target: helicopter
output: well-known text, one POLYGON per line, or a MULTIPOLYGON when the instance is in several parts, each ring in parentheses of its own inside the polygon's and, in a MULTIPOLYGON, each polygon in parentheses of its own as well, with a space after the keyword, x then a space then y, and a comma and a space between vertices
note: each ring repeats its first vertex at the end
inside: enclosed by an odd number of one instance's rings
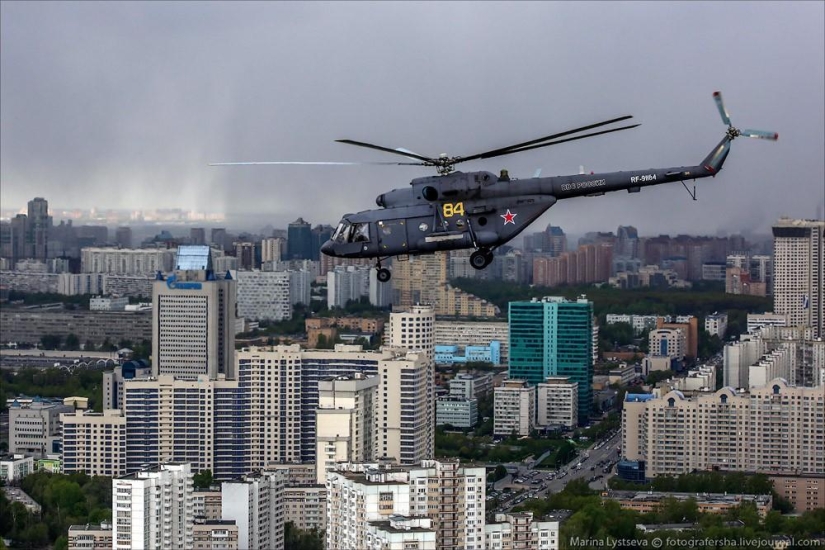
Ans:
POLYGON ((383 266, 381 262, 393 257, 425 254, 448 250, 473 249, 468 262, 477 270, 485 269, 493 261, 493 251, 513 239, 558 201, 575 197, 603 195, 608 192, 624 190, 635 194, 645 187, 680 181, 695 201, 695 182, 692 194, 684 181, 715 176, 722 168, 734 139, 741 136, 776 141, 779 134, 758 130, 739 130, 733 126, 718 90, 713 96, 722 119, 727 126, 724 137, 698 165, 654 169, 547 177, 539 177, 539 173, 528 179, 511 179, 505 169, 498 176, 490 172, 462 172, 455 169, 456 164, 474 160, 488 159, 634 128, 640 124, 633 124, 592 131, 629 120, 632 116, 626 115, 516 144, 464 157, 443 155, 428 157, 403 148, 396 149, 348 139, 335 140, 341 143, 368 148, 406 157, 407 162, 297 162, 283 161, 212 163, 211 166, 242 165, 345 165, 368 164, 426 166, 436 168, 437 175, 412 179, 409 187, 393 189, 376 197, 377 208, 344 215, 331 237, 320 249, 325 255, 346 258, 376 258, 377 281, 389 282, 391 271, 383 266))

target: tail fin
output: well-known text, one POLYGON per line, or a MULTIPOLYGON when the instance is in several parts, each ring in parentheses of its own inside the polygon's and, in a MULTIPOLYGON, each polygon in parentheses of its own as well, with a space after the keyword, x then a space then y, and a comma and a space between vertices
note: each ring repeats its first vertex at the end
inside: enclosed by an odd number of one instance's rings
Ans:
POLYGON ((727 134, 719 143, 705 158, 700 165, 711 173, 715 173, 722 169, 722 167, 729 153, 731 139, 727 134))

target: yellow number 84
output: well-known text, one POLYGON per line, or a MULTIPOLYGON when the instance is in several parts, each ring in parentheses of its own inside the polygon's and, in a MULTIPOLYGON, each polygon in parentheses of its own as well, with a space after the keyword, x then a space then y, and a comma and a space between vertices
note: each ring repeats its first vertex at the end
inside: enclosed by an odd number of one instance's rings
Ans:
POLYGON ((459 202, 457 203, 444 203, 442 207, 443 211, 443 216, 446 218, 452 217, 457 215, 460 216, 464 216, 465 212, 464 211, 463 202, 459 202))

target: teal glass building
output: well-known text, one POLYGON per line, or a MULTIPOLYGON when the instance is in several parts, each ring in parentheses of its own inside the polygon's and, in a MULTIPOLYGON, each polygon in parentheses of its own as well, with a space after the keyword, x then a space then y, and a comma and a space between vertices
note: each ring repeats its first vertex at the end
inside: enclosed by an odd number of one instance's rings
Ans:
POLYGON ((565 376, 578 383, 579 423, 585 424, 591 413, 593 368, 592 355, 593 303, 583 298, 572 301, 559 297, 546 297, 540 301, 514 302, 509 303, 509 378, 522 379, 532 384, 543 383, 548 376, 565 376))

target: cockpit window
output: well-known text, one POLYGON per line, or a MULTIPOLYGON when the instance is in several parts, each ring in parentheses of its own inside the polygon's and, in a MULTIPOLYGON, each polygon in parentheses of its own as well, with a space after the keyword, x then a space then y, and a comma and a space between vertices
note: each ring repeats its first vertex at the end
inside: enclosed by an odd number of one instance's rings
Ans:
POLYGON ((369 225, 370 224, 366 223, 353 224, 353 242, 369 242, 369 225))
POLYGON ((332 236, 331 239, 334 242, 341 242, 341 237, 344 229, 346 224, 342 220, 339 224, 332 236))

